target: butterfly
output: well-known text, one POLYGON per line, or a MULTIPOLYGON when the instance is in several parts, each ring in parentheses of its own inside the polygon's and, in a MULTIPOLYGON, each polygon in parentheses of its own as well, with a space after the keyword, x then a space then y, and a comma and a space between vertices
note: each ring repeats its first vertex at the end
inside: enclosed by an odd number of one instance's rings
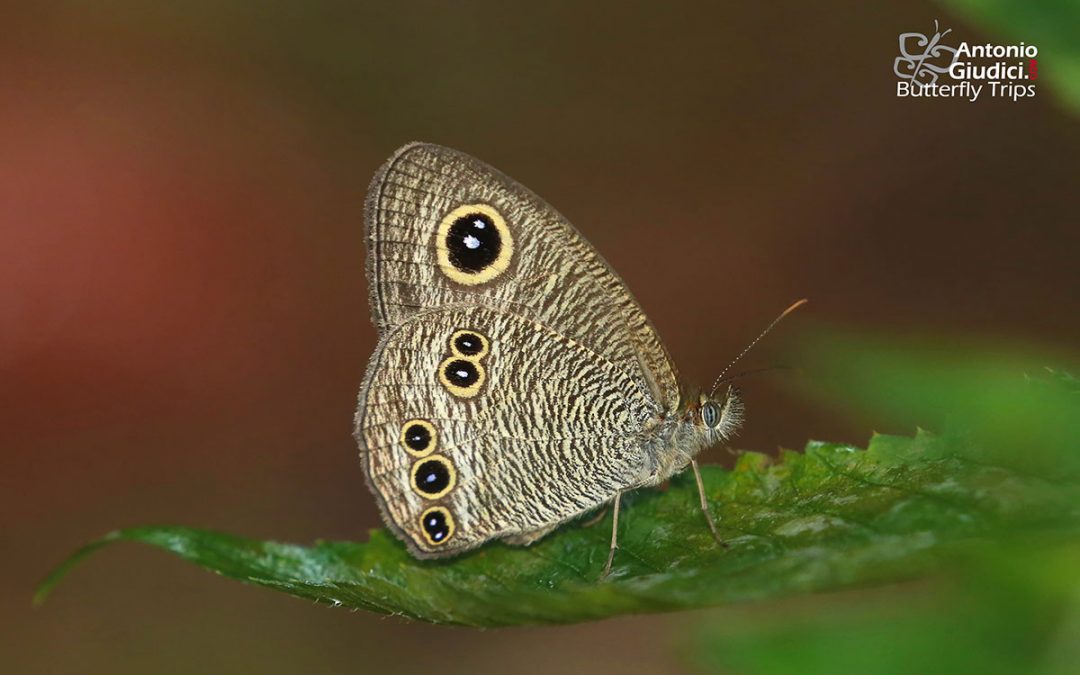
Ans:
POLYGON ((366 476, 386 524, 419 559, 454 556, 493 540, 527 546, 566 522, 609 505, 614 511, 611 545, 603 575, 609 572, 617 543, 619 500, 626 491, 657 485, 690 466, 696 474, 705 521, 718 540, 694 457, 703 449, 728 439, 741 420, 738 394, 730 386, 719 396, 681 386, 668 352, 648 318, 617 274, 563 216, 522 185, 466 154, 436 145, 415 143, 400 148, 373 177, 365 207, 370 306, 380 336, 363 381, 354 425, 366 476))

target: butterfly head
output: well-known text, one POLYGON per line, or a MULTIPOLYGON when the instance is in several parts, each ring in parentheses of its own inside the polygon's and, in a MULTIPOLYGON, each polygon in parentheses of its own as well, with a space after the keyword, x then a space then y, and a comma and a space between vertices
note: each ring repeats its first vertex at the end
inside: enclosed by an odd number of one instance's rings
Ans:
POLYGON ((719 395, 702 393, 690 403, 685 412, 684 420, 695 428, 698 433, 709 441, 714 442, 730 437, 740 422, 742 409, 737 389, 729 387, 719 395))
POLYGON ((737 390, 729 386, 724 393, 718 394, 684 392, 678 415, 671 419, 661 440, 657 465, 653 478, 657 484, 685 468, 691 460, 702 451, 715 446, 731 438, 742 419, 742 409, 737 390))

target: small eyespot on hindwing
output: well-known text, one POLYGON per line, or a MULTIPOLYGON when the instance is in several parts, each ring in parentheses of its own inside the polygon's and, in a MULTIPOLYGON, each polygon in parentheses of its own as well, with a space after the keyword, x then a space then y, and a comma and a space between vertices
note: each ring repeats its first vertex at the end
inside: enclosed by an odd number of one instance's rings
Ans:
POLYGON ((400 442, 408 454, 418 457, 423 457, 434 451, 437 446, 438 435, 436 430, 432 424, 426 420, 420 419, 407 420, 402 426, 400 437, 400 442))
POLYGON ((446 495, 455 487, 457 478, 456 470, 451 462, 445 457, 438 455, 432 455, 414 462, 411 472, 411 484, 415 492, 426 499, 437 499, 446 495))

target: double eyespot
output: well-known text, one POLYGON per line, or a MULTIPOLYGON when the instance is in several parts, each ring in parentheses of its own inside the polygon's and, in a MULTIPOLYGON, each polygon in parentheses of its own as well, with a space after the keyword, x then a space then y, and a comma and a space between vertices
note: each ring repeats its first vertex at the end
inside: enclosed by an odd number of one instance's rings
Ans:
POLYGON ((478 331, 468 329, 454 331, 449 340, 450 355, 441 362, 438 369, 438 378, 445 388, 455 397, 466 399, 474 397, 481 391, 486 379, 486 371, 482 362, 490 350, 490 341, 478 331))
POLYGON ((451 281, 468 286, 477 285, 491 281, 507 270, 511 263, 514 251, 513 237, 503 216, 492 206, 482 203, 460 205, 445 215, 438 225, 435 244, 439 268, 451 281))
POLYGON ((440 381, 451 394, 459 398, 470 398, 478 394, 486 378, 485 369, 477 362, 461 358, 452 357, 445 360, 440 364, 438 374, 440 381))
POLYGON ((453 333, 450 339, 450 348, 452 353, 463 358, 471 358, 480 359, 487 355, 490 349, 490 344, 486 337, 472 330, 458 330, 453 333))
POLYGON ((454 536, 455 528, 454 519, 447 508, 440 506, 433 506, 423 512, 419 520, 422 534, 429 545, 436 546, 443 544, 454 536))

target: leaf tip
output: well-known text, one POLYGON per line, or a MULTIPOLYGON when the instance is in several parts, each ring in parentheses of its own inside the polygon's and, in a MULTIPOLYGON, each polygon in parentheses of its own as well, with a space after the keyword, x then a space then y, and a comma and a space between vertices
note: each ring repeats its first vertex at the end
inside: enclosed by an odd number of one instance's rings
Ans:
POLYGON ((117 530, 108 533, 102 537, 79 548, 53 568, 37 586, 32 599, 32 606, 36 608, 42 606, 48 598, 53 590, 67 575, 70 571, 86 557, 105 545, 123 538, 123 533, 117 530))

